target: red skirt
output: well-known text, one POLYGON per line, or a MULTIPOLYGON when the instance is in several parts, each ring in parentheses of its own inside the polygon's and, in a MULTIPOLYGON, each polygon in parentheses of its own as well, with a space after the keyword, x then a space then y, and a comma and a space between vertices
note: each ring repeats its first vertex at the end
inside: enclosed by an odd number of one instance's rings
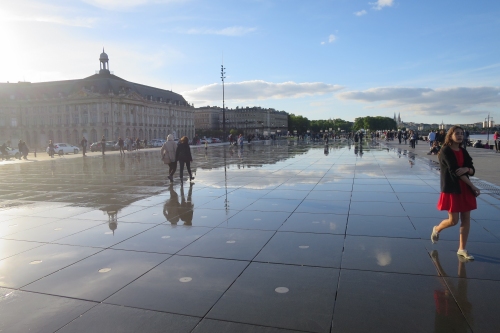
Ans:
POLYGON ((451 213, 454 212, 465 212, 477 209, 476 197, 474 195, 470 187, 466 183, 459 179, 459 183, 461 188, 461 194, 449 193, 441 193, 437 206, 437 210, 445 210, 451 213))

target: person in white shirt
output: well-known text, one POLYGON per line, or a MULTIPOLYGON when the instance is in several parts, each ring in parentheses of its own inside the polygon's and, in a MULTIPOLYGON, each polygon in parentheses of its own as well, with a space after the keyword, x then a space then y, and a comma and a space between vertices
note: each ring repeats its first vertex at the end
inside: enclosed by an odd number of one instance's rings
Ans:
POLYGON ((432 129, 428 136, 430 147, 432 147, 436 137, 436 134, 432 129))

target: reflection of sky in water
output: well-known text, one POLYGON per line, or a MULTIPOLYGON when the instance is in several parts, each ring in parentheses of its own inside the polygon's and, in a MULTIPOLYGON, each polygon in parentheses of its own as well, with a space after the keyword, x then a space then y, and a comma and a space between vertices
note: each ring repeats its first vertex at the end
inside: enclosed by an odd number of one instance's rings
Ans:
POLYGON ((387 266, 391 264, 392 258, 390 252, 385 252, 378 250, 376 250, 376 254, 377 264, 380 266, 387 266))

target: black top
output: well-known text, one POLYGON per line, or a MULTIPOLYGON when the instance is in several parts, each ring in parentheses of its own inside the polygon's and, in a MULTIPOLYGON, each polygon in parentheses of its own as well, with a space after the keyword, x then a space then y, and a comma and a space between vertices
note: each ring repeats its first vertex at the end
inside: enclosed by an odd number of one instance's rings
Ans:
POLYGON ((179 143, 177 147, 176 154, 176 160, 179 161, 186 162, 190 162, 192 161, 192 157, 189 145, 188 143, 179 143))
MULTIPOLYGON (((440 166, 441 184, 441 192, 446 193, 454 193, 459 194, 461 193, 459 181, 460 177, 456 175, 456 171, 459 167, 454 153, 450 146, 443 146, 438 156, 440 166)), ((473 176, 475 173, 475 169, 473 165, 472 159, 465 148, 459 147, 462 151, 464 159, 463 167, 471 168, 472 172, 473 176)), ((469 174, 464 174, 468 177, 469 177, 469 174)))

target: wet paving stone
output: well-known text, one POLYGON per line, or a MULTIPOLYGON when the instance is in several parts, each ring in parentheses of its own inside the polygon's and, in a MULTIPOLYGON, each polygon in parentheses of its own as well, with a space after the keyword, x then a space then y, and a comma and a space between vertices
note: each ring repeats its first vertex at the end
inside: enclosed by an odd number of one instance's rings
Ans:
POLYGON ((138 308, 202 317, 208 312, 221 296, 246 267, 249 262, 180 256, 173 256, 105 301, 105 303, 130 306, 138 308))
POLYGON ((211 230, 211 228, 205 227, 180 226, 167 224, 169 225, 159 225, 149 229, 114 246, 111 248, 124 250, 174 254, 197 239, 211 230))
POLYGON ((329 142, 326 156, 324 143, 278 140, 273 142, 255 142, 242 148, 225 146, 192 147, 194 182, 180 182, 177 172, 173 185, 167 178, 167 168, 158 160, 158 149, 147 149, 121 157, 110 152, 106 157, 66 158, 36 163, 0 164, 0 289, 0 330, 7 332, 154 332, 168 330, 179 332, 413 332, 497 332, 500 326, 495 310, 500 288, 500 229, 497 222, 500 215, 500 201, 490 188, 482 190, 477 209, 473 211, 467 249, 476 259, 469 262, 457 256, 459 226, 442 231, 436 245, 430 242, 431 229, 448 214, 436 209, 440 188, 439 174, 434 165, 404 147, 391 149, 371 140, 360 146, 346 140, 329 142))
POLYGON ((40 292, 55 295, 100 302, 107 298, 169 257, 169 255, 150 253, 113 250, 105 250, 58 271, 48 276, 23 287, 22 289, 28 291, 40 292))
POLYGON ((216 228, 201 237, 178 253, 180 255, 185 255, 227 259, 248 260, 252 260, 274 234, 274 231, 256 230, 228 229, 223 228, 216 228))
POLYGON ((52 333, 64 326, 96 305, 96 303, 85 301, 53 296, 2 288, 0 288, 0 310, 2 314, 2 319, 0 322, 0 330, 7 332, 27 332, 34 331, 42 333, 52 333), (47 315, 41 315, 42 313, 47 315))
POLYGON ((267 264, 262 263, 252 263, 235 282, 211 310, 206 318, 225 320, 257 325, 294 329, 310 332, 329 332, 334 303, 334 297, 338 276, 338 270, 331 268, 307 267, 267 264))
POLYGON ((47 244, 18 254, 1 260, 0 269, 0 287, 19 288, 37 280, 96 253, 102 250, 99 249, 51 244, 47 244))
POLYGON ((319 234, 286 232, 277 232, 261 251, 253 261, 272 263, 295 264, 295 265, 308 266, 333 267, 340 268, 341 257, 344 245, 344 235, 319 234))
POLYGON ((170 332, 190 333, 199 322, 199 318, 145 310, 106 304, 99 304, 70 323, 62 328, 59 332, 64 333, 84 333, 88 332, 101 333, 117 332, 128 333, 142 332, 143 333, 150 333, 163 332, 167 327, 170 332))
POLYGON ((426 332, 473 332, 470 328, 444 282, 441 277, 361 271, 341 270, 338 291, 333 318, 332 332, 387 332, 391 331, 426 332), (387 318, 388 314, 398 320, 385 320, 373 325, 378 318, 387 318))

